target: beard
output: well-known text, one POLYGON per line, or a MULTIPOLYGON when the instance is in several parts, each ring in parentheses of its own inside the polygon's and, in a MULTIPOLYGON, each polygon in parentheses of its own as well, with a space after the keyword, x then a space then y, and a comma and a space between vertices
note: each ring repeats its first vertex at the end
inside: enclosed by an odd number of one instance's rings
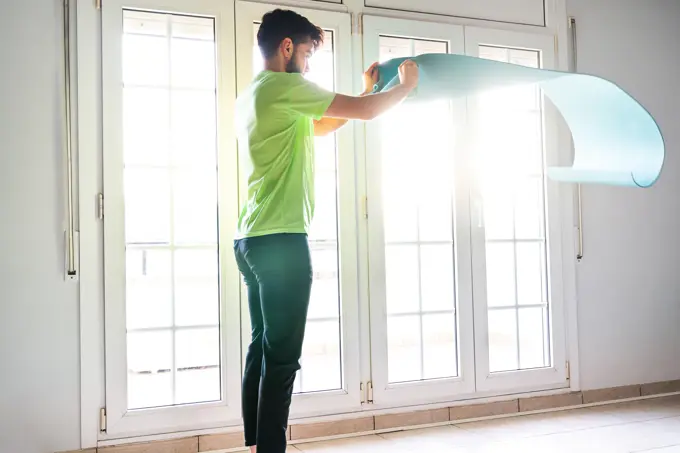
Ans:
POLYGON ((292 56, 290 60, 286 65, 285 70, 288 73, 302 73, 302 70, 296 62, 297 60, 296 55, 297 57, 297 51, 294 51, 292 56))

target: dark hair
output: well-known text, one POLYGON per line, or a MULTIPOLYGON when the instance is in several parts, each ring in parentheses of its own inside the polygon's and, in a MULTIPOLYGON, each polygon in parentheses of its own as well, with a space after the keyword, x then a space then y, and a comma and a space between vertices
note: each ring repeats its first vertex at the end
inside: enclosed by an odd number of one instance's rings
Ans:
POLYGON ((278 47, 285 38, 290 38, 294 44, 305 42, 311 40, 314 46, 315 50, 323 43, 324 37, 324 33, 321 28, 311 23, 308 19, 301 15, 290 10, 276 9, 267 13, 262 17, 262 21, 257 34, 258 45, 262 54, 265 59, 270 58, 275 55, 278 47))

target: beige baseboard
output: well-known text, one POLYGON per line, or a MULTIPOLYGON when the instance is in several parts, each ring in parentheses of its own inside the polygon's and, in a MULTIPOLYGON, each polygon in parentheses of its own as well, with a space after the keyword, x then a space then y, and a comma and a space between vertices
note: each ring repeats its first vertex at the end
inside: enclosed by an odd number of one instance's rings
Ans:
MULTIPOLYGON (((329 422, 291 424, 288 430, 288 439, 295 442, 309 441, 316 439, 404 428, 424 425, 443 424, 449 422, 463 422, 467 420, 517 415, 526 412, 546 411, 660 395, 680 392, 680 380, 644 384, 534 397, 518 398, 487 403, 461 405, 444 408, 368 416, 329 422)), ((94 449, 80 450, 86 453, 194 453, 243 448, 243 432, 230 433, 201 435, 177 439, 101 447, 94 449)))

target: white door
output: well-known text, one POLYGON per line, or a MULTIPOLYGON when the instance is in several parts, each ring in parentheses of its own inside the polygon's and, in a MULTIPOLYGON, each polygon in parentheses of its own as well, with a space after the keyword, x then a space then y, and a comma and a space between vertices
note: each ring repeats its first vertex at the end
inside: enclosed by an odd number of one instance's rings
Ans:
MULTIPOLYGON (((468 98, 468 117, 471 135, 470 160, 472 164, 471 206, 480 211, 472 226, 472 252, 474 291, 475 349, 478 391, 500 393, 567 386, 562 276, 559 186, 546 178, 546 167, 557 163, 556 111, 543 97, 538 87, 534 85, 499 90, 468 98)), ((553 36, 465 27, 466 55, 540 68, 554 69, 556 63, 553 36)))
POLYGON ((107 438, 221 426, 238 422, 240 411, 240 342, 238 274, 230 244, 237 218, 236 155, 232 113, 235 91, 233 5, 232 1, 182 0, 106 0, 102 9, 104 154, 103 161, 104 192, 107 208, 105 218, 105 313, 107 438))
MULTIPOLYGON (((423 104, 403 104, 378 120, 366 124, 366 145, 370 303, 373 400, 376 405, 418 404, 455 399, 456 395, 474 392, 473 328, 468 196, 464 184, 465 167, 460 148, 465 107, 465 98, 454 102, 440 101, 423 104)), ((363 20, 364 40, 364 66, 391 58, 429 53, 464 53, 463 27, 365 16, 363 20)))
MULTIPOLYGON (((329 413, 361 408, 359 365, 357 255, 357 230, 356 219, 353 138, 353 126, 351 122, 334 134, 315 139, 316 211, 309 236, 314 276, 300 371, 296 377, 291 415, 295 417, 329 413)), ((312 57, 307 77, 326 89, 351 94, 353 80, 351 71, 346 70, 351 64, 351 23, 349 14, 303 9, 291 8, 325 30, 325 43, 312 57)), ((238 88, 242 91, 263 67, 262 57, 257 46, 256 35, 262 15, 278 6, 259 3, 238 2, 236 10, 238 88)), ((245 328, 243 341, 244 348, 250 342, 249 329, 245 328)), ((249 326, 247 305, 243 304, 244 325, 249 326)), ((240 180, 243 188, 245 176, 240 180)), ((247 297, 244 290, 241 298, 247 297)))

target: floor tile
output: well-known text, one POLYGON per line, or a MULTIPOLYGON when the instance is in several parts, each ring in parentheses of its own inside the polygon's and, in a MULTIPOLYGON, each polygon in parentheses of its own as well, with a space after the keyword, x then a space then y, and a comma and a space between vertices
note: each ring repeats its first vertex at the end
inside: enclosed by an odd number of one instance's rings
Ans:
POLYGON ((349 452, 356 453, 386 453, 390 452, 401 453, 411 453, 409 448, 390 441, 377 435, 359 437, 317 442, 297 444, 296 448, 306 453, 345 453, 349 452))
POLYGON ((613 425, 624 423, 624 421, 610 413, 602 413, 584 408, 584 409, 519 416, 509 418, 459 424, 460 428, 494 440, 500 441, 537 436, 566 432, 613 425))
POLYGON ((446 449, 449 451, 456 451, 451 449, 467 447, 489 442, 487 438, 478 435, 454 426, 442 426, 439 427, 400 431, 391 433, 380 434, 380 436, 401 446, 417 451, 421 449, 427 451, 439 451, 439 449, 446 449))

